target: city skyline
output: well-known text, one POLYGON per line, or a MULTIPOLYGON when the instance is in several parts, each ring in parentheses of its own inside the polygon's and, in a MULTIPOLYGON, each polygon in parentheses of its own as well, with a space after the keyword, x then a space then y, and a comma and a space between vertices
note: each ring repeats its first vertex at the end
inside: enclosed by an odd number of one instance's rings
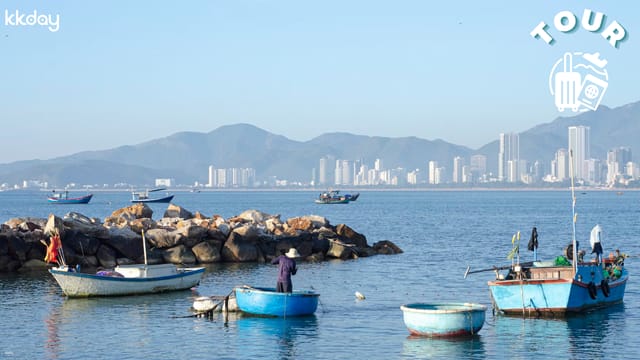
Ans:
MULTIPOLYGON (((497 154, 498 171, 492 174, 487 167, 487 155, 473 154, 467 159, 456 154, 445 164, 432 160, 424 160, 425 168, 409 168, 402 166, 385 168, 383 158, 376 158, 367 162, 362 159, 342 159, 334 155, 327 155, 320 158, 317 166, 312 167, 310 172, 311 176, 308 182, 295 181, 276 175, 267 176, 257 173, 255 168, 218 168, 210 164, 207 170, 208 177, 205 183, 195 179, 189 184, 177 183, 173 177, 155 179, 155 186, 182 187, 186 186, 214 188, 291 187, 342 186, 405 186, 473 184, 478 185, 496 183, 530 185, 545 183, 561 183, 568 180, 572 171, 576 182, 585 185, 611 185, 617 183, 626 185, 640 177, 640 166, 633 162, 632 148, 624 146, 615 146, 607 150, 606 159, 591 158, 591 130, 589 126, 567 126, 566 148, 558 148, 552 159, 520 159, 519 134, 509 133, 499 133, 498 138, 499 145, 497 154), (574 164, 570 164, 570 153, 573 153, 574 164), (500 166, 506 167, 501 176, 500 166)), ((35 179, 24 179, 22 187, 49 187, 48 182, 35 179)), ((70 188, 95 186, 75 183, 64 185, 70 188)), ((20 188, 19 186, 2 183, 0 189, 20 188)), ((116 187, 132 187, 136 184, 116 184, 116 187)))

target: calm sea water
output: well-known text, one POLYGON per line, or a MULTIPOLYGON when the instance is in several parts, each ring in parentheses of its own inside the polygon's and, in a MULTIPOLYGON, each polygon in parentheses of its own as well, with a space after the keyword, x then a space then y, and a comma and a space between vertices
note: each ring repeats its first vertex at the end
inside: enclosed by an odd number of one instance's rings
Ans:
MULTIPOLYGON (((392 240, 406 252, 400 255, 318 263, 301 263, 293 280, 295 288, 312 288, 321 293, 319 309, 314 317, 282 320, 231 316, 226 324, 223 319, 185 318, 196 294, 189 291, 134 297, 84 299, 66 299, 48 272, 0 275, 0 359, 139 359, 143 358, 174 359, 218 358, 223 359, 354 359, 436 359, 443 358, 496 359, 561 358, 580 359, 637 358, 640 351, 640 293, 634 274, 640 273, 638 262, 640 225, 640 192, 577 192, 578 238, 586 247, 590 229, 598 222, 603 228, 605 253, 619 248, 634 257, 626 262, 631 275, 623 305, 561 320, 508 318, 487 312, 486 324, 477 337, 457 341, 409 337, 398 306, 410 302, 478 302, 491 307, 487 281, 493 278, 493 272, 482 272, 463 277, 467 264, 474 270, 506 264, 513 233, 522 231, 522 260, 529 261, 533 255, 525 249, 532 226, 538 227, 541 258, 554 259, 571 240, 571 198, 569 192, 503 192, 496 191, 444 192, 363 192, 358 201, 347 205, 315 205, 313 192, 222 192, 178 193, 173 202, 193 211, 230 217, 250 208, 287 217, 311 214, 324 215, 334 224, 345 223, 367 236, 370 245, 379 240, 392 240), (364 293, 366 300, 357 302, 354 291, 364 293)), ((5 192, 0 194, 0 221, 19 216, 46 217, 50 212, 60 216, 72 210, 99 219, 128 204, 128 193, 97 193, 89 205, 46 205, 43 192, 5 192)), ((275 286, 276 268, 269 265, 245 264, 214 264, 208 270, 198 290, 200 295, 226 295, 236 285, 275 286)), ((166 205, 153 205, 155 219, 161 217, 166 205)))

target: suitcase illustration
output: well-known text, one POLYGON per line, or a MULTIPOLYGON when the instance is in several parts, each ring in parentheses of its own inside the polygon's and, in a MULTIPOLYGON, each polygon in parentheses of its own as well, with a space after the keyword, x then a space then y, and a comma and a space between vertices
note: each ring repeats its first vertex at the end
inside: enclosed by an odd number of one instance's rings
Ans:
POLYGON ((563 65, 564 70, 555 74, 555 103, 559 111, 563 111, 567 108, 571 108, 574 113, 578 111, 579 104, 578 99, 578 95, 581 89, 581 74, 573 71, 572 58, 572 54, 568 52, 564 54, 563 65))

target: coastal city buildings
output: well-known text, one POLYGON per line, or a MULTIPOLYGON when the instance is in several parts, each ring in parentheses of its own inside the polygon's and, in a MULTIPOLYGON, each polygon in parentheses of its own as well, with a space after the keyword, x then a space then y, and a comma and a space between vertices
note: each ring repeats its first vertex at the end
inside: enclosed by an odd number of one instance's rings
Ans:
MULTIPOLYGON (((277 187, 317 187, 324 188, 336 186, 343 187, 468 187, 473 186, 506 187, 529 186, 538 187, 567 186, 573 170, 576 184, 584 186, 611 187, 633 185, 640 177, 640 166, 632 160, 632 148, 621 146, 606 150, 606 159, 592 158, 591 129, 587 126, 568 126, 566 134, 566 146, 553 150, 549 159, 521 159, 521 135, 514 133, 499 133, 496 153, 454 154, 450 160, 424 158, 423 167, 408 167, 404 164, 387 164, 383 158, 365 159, 367 158, 347 159, 331 154, 320 157, 315 165, 309 168, 310 179, 306 181, 292 181, 280 178, 277 174, 258 174, 255 168, 218 168, 210 164, 206 171, 207 181, 202 184, 195 180, 196 186, 212 189, 277 187)), ((0 190, 9 189, 48 188, 49 182, 36 180, 25 180, 20 185, 0 184, 0 190)), ((155 187, 182 187, 172 178, 159 178, 155 180, 155 187)), ((103 186, 115 188, 133 188, 131 184, 120 183, 103 186)), ((69 183, 64 188, 83 188, 89 185, 69 183)))
POLYGON ((569 182, 571 166, 573 166, 574 179, 579 185, 602 186, 612 186, 617 183, 624 184, 631 180, 640 178, 640 166, 632 161, 631 148, 621 147, 608 151, 606 160, 591 158, 590 131, 589 126, 569 126, 567 130, 567 148, 556 149, 553 159, 522 159, 520 153, 520 135, 515 133, 500 133, 497 157, 497 173, 489 172, 487 156, 482 154, 472 154, 468 161, 462 156, 454 156, 448 166, 441 166, 437 160, 427 160, 425 169, 415 169, 407 171, 400 167, 386 170, 383 165, 383 159, 376 159, 372 162, 373 168, 369 168, 364 160, 357 160, 358 167, 348 160, 322 157, 319 164, 320 174, 318 185, 331 186, 335 185, 348 186, 378 186, 382 185, 399 186, 403 184, 410 186, 429 186, 440 185, 457 186, 491 184, 537 185, 569 182), (330 158, 335 164, 333 183, 328 182, 325 174, 329 172, 327 164, 330 158), (570 163, 570 150, 573 154, 573 163, 570 163))

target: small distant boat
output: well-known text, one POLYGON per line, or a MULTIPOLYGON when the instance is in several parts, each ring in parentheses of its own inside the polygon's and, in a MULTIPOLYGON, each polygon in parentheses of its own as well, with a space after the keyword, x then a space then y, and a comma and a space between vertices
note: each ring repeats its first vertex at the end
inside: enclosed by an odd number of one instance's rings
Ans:
POLYGON ((115 296, 145 294, 188 289, 198 284, 204 272, 204 267, 192 268, 179 268, 172 264, 163 264, 151 265, 138 264, 134 265, 123 265, 115 267, 112 271, 101 271, 95 274, 77 272, 65 265, 58 266, 49 270, 60 286, 64 294, 69 297, 115 296))
POLYGON ((485 305, 470 303, 413 303, 400 306, 403 313, 404 324, 412 335, 435 337, 447 337, 471 335, 477 334, 483 326, 485 319, 485 313, 487 308, 485 305))
POLYGON ((291 293, 284 293, 278 292, 273 288, 258 288, 245 286, 235 288, 235 295, 238 309, 243 312, 255 315, 279 317, 301 316, 312 315, 317 309, 320 294, 309 290, 295 290, 291 293))
POLYGON ((359 193, 351 194, 346 194, 342 195, 339 190, 329 190, 331 191, 321 193, 315 201, 315 203, 320 204, 346 204, 352 201, 356 201, 359 197, 359 193))
POLYGON ((141 191, 132 191, 132 196, 131 203, 169 203, 173 199, 174 195, 168 195, 163 197, 155 198, 150 197, 149 193, 166 190, 166 188, 158 188, 149 190, 141 191))
POLYGON ((50 194, 47 198, 48 203, 65 204, 88 204, 94 194, 90 194, 78 197, 69 197, 69 192, 66 190, 61 192, 57 192, 53 189, 51 196, 50 194))

